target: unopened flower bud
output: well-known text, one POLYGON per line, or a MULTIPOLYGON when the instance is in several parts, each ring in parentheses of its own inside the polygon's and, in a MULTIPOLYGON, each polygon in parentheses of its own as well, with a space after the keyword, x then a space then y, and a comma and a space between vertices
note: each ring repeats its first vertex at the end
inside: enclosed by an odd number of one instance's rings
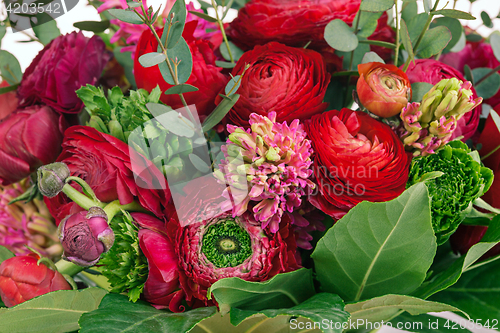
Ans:
POLYGON ((70 176, 70 171, 66 164, 61 162, 56 162, 51 164, 45 165, 38 168, 38 186, 41 194, 47 197, 52 197, 56 196, 60 192, 61 192, 65 184, 65 180, 70 176))

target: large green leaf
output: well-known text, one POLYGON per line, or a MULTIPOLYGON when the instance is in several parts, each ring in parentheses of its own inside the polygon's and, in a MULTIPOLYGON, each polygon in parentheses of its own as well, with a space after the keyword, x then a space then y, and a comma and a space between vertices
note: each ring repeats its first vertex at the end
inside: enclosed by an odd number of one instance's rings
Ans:
POLYGON ((433 276, 413 293, 416 297, 423 298, 427 298, 432 295, 451 286, 456 283, 462 274, 464 272, 470 268, 480 257, 494 246, 500 241, 500 214, 491 221, 487 231, 479 243, 472 246, 467 253, 456 260, 445 270, 433 276))
MULTIPOLYGON (((482 266, 464 273, 460 278, 456 284, 432 296, 433 300, 445 302, 458 307, 467 312, 472 319, 480 319, 484 322, 487 320, 500 320, 500 261, 497 260, 487 265, 482 266)), ((499 324, 496 329, 500 328, 499 324)))
POLYGON ((146 302, 140 301, 135 303, 129 302, 127 296, 118 294, 108 294, 102 301, 98 309, 89 313, 83 314, 79 322, 81 328, 80 333, 100 333, 104 332, 108 333, 119 332, 142 333, 176 333, 187 332, 203 319, 212 316, 216 311, 216 307, 204 307, 180 313, 173 313, 156 309, 146 302))
POLYGON ((437 26, 443 26, 448 28, 450 32, 452 37, 448 44, 443 51, 448 52, 458 43, 464 31, 463 27, 458 19, 449 17, 441 17, 434 20, 430 27, 433 28, 437 26))
POLYGON ((322 290, 339 294, 345 301, 355 301, 380 296, 388 293, 407 294, 416 289, 424 280, 436 252, 436 241, 431 224, 430 206, 427 188, 422 182, 408 189, 396 199, 386 202, 379 203, 361 202, 333 226, 318 243, 312 255, 322 290))
POLYGON ((11 251, 6 248, 2 246, 0 246, 0 264, 5 260, 6 260, 15 256, 11 251))
MULTIPOLYGON (((169 30, 165 26, 161 39, 164 45, 167 49, 171 49, 175 47, 178 42, 181 38, 185 23, 186 19, 187 12, 186 5, 184 0, 176 0, 169 13, 167 17, 167 25, 171 17, 173 17, 173 23, 169 30), (166 41, 167 35, 168 31, 168 41, 166 41)), ((159 47, 158 52, 162 51, 159 47)))
MULTIPOLYGON (((322 331, 326 333, 342 332, 342 324, 346 322, 349 317, 349 313, 344 310, 344 301, 337 295, 326 293, 319 293, 304 302, 291 308, 279 309, 269 309, 260 311, 244 310, 236 308, 232 308, 230 312, 230 321, 233 325, 237 325, 250 317, 258 314, 262 314, 268 318, 272 318, 283 315, 306 318, 320 323, 324 320, 329 323, 328 327, 322 327, 322 331)), ((293 323, 293 319, 286 325, 291 328, 293 323)), ((263 332, 261 329, 259 332, 263 332)))
POLYGON ((360 10, 370 12, 382 12, 386 11, 390 9, 394 6, 394 0, 365 0, 361 2, 360 10))
POLYGON ((46 45, 61 34, 56 22, 51 16, 44 12, 36 13, 36 16, 31 18, 31 25, 34 32, 36 36, 43 45, 46 45))
POLYGON ((500 75, 496 72, 491 75, 486 79, 478 84, 476 83, 492 71, 492 69, 488 68, 476 68, 472 70, 472 73, 475 83, 474 87, 479 97, 486 99, 491 97, 495 95, 498 91, 500 87, 500 75))
POLYGON ((202 125, 203 132, 207 132, 220 122, 236 103, 241 95, 235 94, 230 97, 224 98, 217 106, 212 112, 205 120, 202 125))
POLYGON ((225 314, 232 308, 246 309, 251 310, 262 310, 270 307, 275 308, 284 308, 294 306, 306 300, 315 294, 311 270, 304 268, 292 272, 280 274, 265 282, 249 282, 236 277, 222 279, 214 283, 208 291, 209 297, 212 293, 219 306, 221 313, 225 314))
POLYGON ((456 325, 448 319, 433 316, 425 314, 414 316, 407 313, 403 313, 389 322, 387 325, 397 329, 404 330, 412 332, 429 333, 470 333, 470 331, 464 328, 461 328, 460 325, 456 325))
POLYGON ((448 44, 452 38, 452 34, 448 28, 444 26, 438 26, 428 30, 425 34, 418 48, 417 53, 419 57, 424 58, 428 58, 442 51, 448 44))
POLYGON ((425 26, 428 18, 428 15, 425 13, 421 13, 413 17, 408 21, 406 21, 407 25, 407 29, 411 40, 412 45, 415 44, 421 32, 425 26))
POLYGON ((339 19, 335 19, 330 22, 326 25, 324 33, 324 37, 327 43, 333 48, 340 51, 347 52, 353 51, 358 45, 358 39, 351 28, 343 21, 339 19))
POLYGON ((77 330, 79 328, 78 321, 81 315, 87 312, 92 311, 98 308, 100 302, 107 292, 100 288, 88 288, 81 290, 64 290, 52 292, 35 298, 10 308, 4 308, 0 309, 0 332, 18 333, 26 333, 33 332, 40 333, 45 332, 49 333, 66 332, 77 330))
POLYGON ((360 302, 346 305, 344 309, 351 314, 351 321, 363 320, 369 322, 378 322, 390 320, 392 318, 400 311, 405 311, 413 315, 424 314, 430 312, 455 311, 461 311, 461 310, 450 305, 441 303, 428 301, 413 297, 402 295, 396 295, 390 294, 360 302))
POLYGON ((3 50, 0 50, 0 73, 3 78, 11 85, 13 85, 20 82, 22 77, 22 73, 20 65, 16 57, 7 51, 3 50))
MULTIPOLYGON (((187 43, 182 36, 177 43, 173 48, 167 50, 167 59, 170 63, 175 75, 176 74, 174 61, 177 61, 178 64, 177 69, 178 83, 185 83, 189 78, 191 74, 193 65, 193 61, 191 53, 189 47, 187 43)), ((163 77, 166 82, 171 85, 175 85, 175 82, 173 78, 166 62, 161 62, 158 66, 163 77)), ((157 52, 161 52, 160 50, 157 52)))
POLYGON ((359 11, 356 15, 354 22, 358 19, 358 15, 362 15, 359 17, 357 37, 363 37, 367 38, 367 37, 371 36, 376 29, 378 23, 378 19, 379 19, 382 13, 381 12, 377 13, 369 12, 361 12, 359 11))

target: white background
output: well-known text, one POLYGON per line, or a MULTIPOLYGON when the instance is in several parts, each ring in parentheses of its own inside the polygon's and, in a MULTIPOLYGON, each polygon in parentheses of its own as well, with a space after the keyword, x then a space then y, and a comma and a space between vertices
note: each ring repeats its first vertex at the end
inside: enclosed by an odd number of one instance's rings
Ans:
MULTIPOLYGON (((471 5, 468 0, 458 0, 456 4, 456 9, 469 12, 471 10, 472 15, 478 18, 476 21, 462 22, 477 30, 477 32, 486 37, 494 30, 500 30, 500 19, 493 20, 494 28, 490 29, 483 26, 480 17, 481 11, 486 11, 492 18, 497 16, 500 11, 500 0, 478 0, 471 5)), ((31 43, 18 43, 22 40, 29 40, 26 36, 21 33, 13 33, 9 27, 6 35, 1 42, 1 48, 10 52, 16 56, 20 63, 23 70, 27 67, 35 56, 44 47, 40 44, 35 42, 31 43)), ((59 28, 63 34, 78 30, 72 26, 74 22, 83 21, 100 21, 100 18, 96 11, 93 7, 88 5, 86 0, 80 0, 77 6, 66 14, 60 17, 56 20, 59 28)), ((156 9, 165 2, 161 0, 148 0, 148 5, 152 5, 156 9)), ((460 319, 460 317, 450 313, 442 313, 436 315, 460 319)), ((397 329, 385 328, 379 332, 397 332, 397 329)), ((472 330, 478 332, 497 332, 490 330, 472 330)), ((448 8, 452 8, 454 0, 449 0, 448 8)), ((235 12, 228 15, 229 20, 235 17, 235 12)), ((440 3, 444 6, 448 0, 441 0, 440 3)), ((422 12, 422 3, 419 4, 422 12)), ((31 30, 26 32, 32 34, 31 30)), ((84 33, 90 36, 90 33, 84 33)), ((0 3, 4 2, 0 0, 0 3)))

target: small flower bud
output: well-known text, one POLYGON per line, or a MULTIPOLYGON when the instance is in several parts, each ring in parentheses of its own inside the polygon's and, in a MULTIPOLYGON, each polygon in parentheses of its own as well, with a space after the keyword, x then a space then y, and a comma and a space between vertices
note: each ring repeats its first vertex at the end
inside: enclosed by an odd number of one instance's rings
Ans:
POLYGON ((42 195, 49 197, 54 197, 60 192, 61 192, 65 184, 65 180, 70 176, 70 171, 66 164, 60 162, 57 162, 50 164, 39 167, 37 172, 38 176, 38 186, 40 191, 42 195))

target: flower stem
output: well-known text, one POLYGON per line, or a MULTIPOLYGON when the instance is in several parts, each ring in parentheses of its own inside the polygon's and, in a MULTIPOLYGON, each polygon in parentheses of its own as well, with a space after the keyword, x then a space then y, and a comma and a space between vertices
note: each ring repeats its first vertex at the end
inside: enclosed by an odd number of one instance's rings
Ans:
POLYGON ((500 65, 496 67, 489 72, 477 82, 475 83, 475 87, 476 86, 483 82, 492 75, 500 70, 500 65))
POLYGON ((219 25, 220 30, 226 46, 227 48, 231 63, 235 63, 232 53, 229 46, 227 37, 225 33, 225 31, 222 20, 220 18, 218 12, 218 7, 214 0, 211 0, 213 6, 215 10, 216 19, 219 25))
POLYGON ((399 51, 400 43, 400 34, 399 21, 398 4, 398 0, 396 0, 394 1, 395 5, 395 18, 396 34, 396 38, 395 36, 396 41, 395 56, 394 60, 394 64, 397 68, 398 64, 399 51))
POLYGON ((73 263, 63 259, 62 259, 55 263, 55 265, 58 271, 62 274, 66 274, 70 276, 73 276, 82 271, 86 268, 85 267, 79 266, 73 263))
POLYGON ((96 202, 100 202, 100 200, 96 197, 95 193, 89 185, 82 179, 78 177, 74 176, 68 176, 65 181, 68 185, 70 181, 74 181, 79 185, 80 185, 85 195, 91 199, 96 202))
MULTIPOLYGON (((357 32, 359 24, 360 18, 362 12, 363 11, 359 10, 357 16, 354 28, 354 34, 357 35, 357 32)), ((351 53, 350 61, 348 70, 351 71, 352 69, 353 62, 354 56, 354 49, 351 53)), ((360 40, 359 42, 361 42, 360 40)))
POLYGON ((481 161, 485 160, 486 159, 493 154, 499 149, 500 149, 500 145, 498 146, 491 151, 485 155, 481 157, 481 161))
POLYGON ((103 208, 106 204, 101 202, 97 202, 91 199, 74 188, 70 185, 69 184, 65 184, 62 190, 62 192, 66 194, 66 196, 77 204, 81 207, 86 210, 88 210, 92 207, 99 207, 103 208))
POLYGON ((122 205, 120 204, 119 200, 116 200, 106 205, 103 209, 105 212, 108 218, 108 222, 110 222, 116 214, 122 211, 126 211, 139 212, 149 213, 149 211, 145 210, 140 204, 134 201, 128 204, 122 205))
POLYGON ((366 44, 380 46, 385 47, 391 49, 396 49, 397 47, 397 45, 396 44, 387 42, 370 40, 360 40, 359 43, 362 44, 366 44))

